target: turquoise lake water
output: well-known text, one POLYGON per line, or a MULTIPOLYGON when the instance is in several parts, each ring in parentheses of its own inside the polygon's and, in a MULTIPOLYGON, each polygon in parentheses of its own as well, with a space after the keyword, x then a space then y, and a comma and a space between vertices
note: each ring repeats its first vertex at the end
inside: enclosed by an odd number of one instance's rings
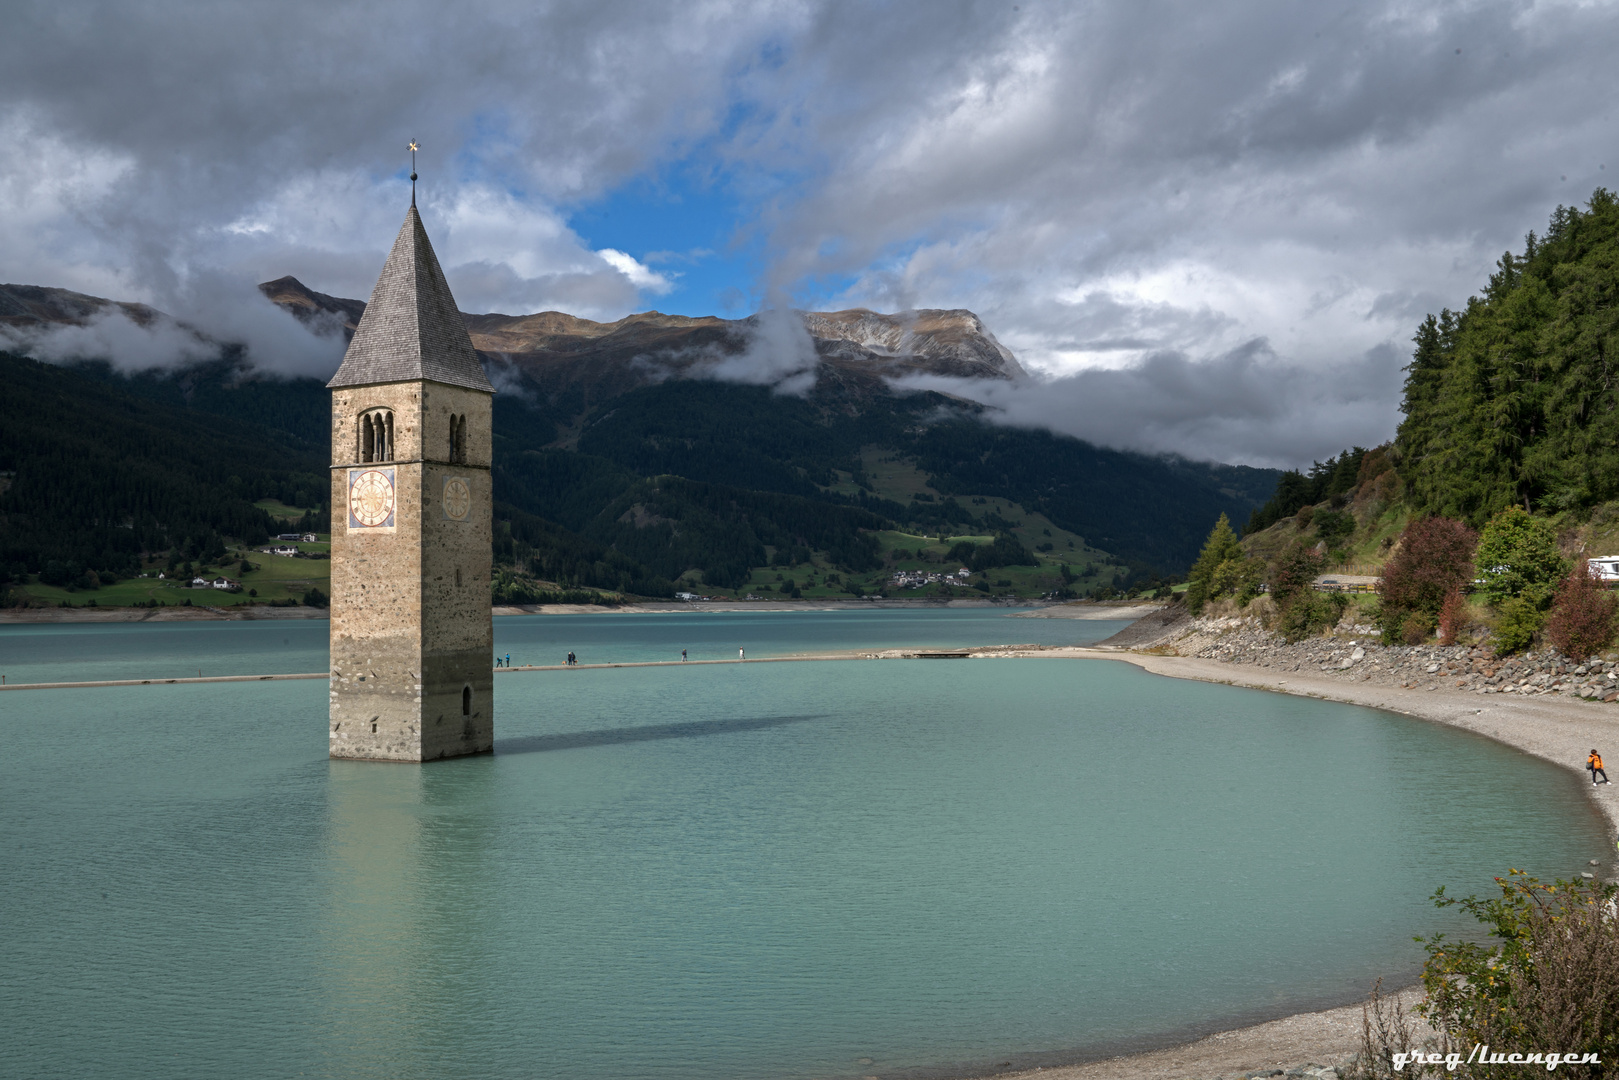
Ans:
MULTIPOLYGON (((960 1071, 1154 1040, 1359 997, 1377 976, 1407 977, 1421 960, 1411 935, 1459 925, 1426 902, 1435 886, 1480 893, 1509 865, 1566 877, 1606 852, 1605 830, 1575 775, 1462 732, 1362 708, 1158 677, 1105 660, 836 661, 825 663, 515 672, 497 679, 497 753, 423 768, 327 760, 324 685, 315 681, 0 693, 0 913, 0 1072, 27 1077, 851 1077, 918 1070, 960 1071)), ((575 651, 586 661, 702 647, 716 656, 870 646, 1085 640, 1116 626, 971 611, 535 617, 497 620, 497 642, 519 662, 575 651)), ((211 623, 195 636, 156 626, 0 630, 0 670, 86 678, 143 663, 211 668, 252 658, 262 671, 321 670, 325 624, 211 623)))

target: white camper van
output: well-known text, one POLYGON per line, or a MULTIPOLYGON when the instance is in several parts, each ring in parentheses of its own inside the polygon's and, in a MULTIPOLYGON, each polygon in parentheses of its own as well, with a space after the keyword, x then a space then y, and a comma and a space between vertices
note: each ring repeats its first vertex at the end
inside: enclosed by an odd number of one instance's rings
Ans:
POLYGON ((1604 583, 1619 583, 1619 556, 1601 556, 1588 559, 1591 571, 1604 583))

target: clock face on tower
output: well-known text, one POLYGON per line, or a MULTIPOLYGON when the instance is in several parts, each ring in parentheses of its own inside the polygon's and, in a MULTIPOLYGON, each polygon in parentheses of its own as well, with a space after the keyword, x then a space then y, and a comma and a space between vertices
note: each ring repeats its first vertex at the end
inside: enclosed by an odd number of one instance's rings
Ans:
POLYGON ((396 500, 394 469, 350 470, 349 479, 349 525, 351 529, 393 528, 395 522, 396 500))
POLYGON ((468 481, 461 477, 447 477, 444 482, 442 501, 445 518, 456 521, 468 521, 472 504, 472 491, 468 481))

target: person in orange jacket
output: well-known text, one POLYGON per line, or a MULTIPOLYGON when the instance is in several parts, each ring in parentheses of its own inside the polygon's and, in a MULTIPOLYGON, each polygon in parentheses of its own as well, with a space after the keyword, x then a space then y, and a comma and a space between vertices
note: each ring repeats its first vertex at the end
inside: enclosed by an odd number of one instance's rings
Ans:
POLYGON ((1604 768, 1602 759, 1597 750, 1593 748, 1587 760, 1587 768, 1591 771, 1594 785, 1598 782, 1596 778, 1599 772, 1602 776, 1601 783, 1608 783, 1609 781, 1604 768))

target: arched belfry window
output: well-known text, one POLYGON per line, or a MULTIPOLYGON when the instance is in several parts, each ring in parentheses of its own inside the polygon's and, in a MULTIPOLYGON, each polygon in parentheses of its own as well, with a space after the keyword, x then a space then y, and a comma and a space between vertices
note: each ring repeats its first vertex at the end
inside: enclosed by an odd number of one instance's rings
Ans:
POLYGON ((466 459, 466 424, 467 418, 464 414, 459 416, 452 414, 449 419, 449 461, 453 463, 464 463, 466 459))
POLYGON ((359 427, 359 461, 364 462, 375 462, 390 461, 394 459, 394 425, 391 411, 379 410, 361 415, 359 427))

